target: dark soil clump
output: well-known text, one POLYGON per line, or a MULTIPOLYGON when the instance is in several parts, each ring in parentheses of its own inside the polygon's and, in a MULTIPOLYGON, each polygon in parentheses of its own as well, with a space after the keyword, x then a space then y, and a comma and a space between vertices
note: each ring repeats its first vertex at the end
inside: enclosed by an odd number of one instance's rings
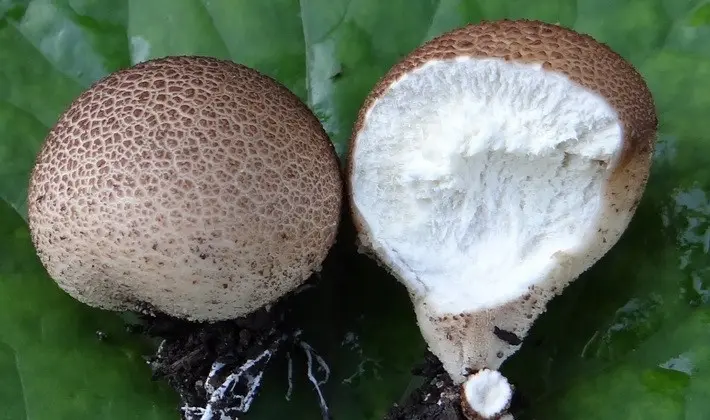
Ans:
POLYGON ((426 378, 426 382, 410 394, 403 404, 396 404, 385 417, 385 420, 465 420, 460 404, 459 388, 455 386, 437 358, 432 353, 427 353, 424 362, 413 370, 413 374, 426 378))
POLYGON ((209 373, 214 362, 222 363, 228 366, 235 367, 255 357, 276 341, 276 320, 271 312, 260 310, 247 318, 211 324, 189 324, 171 319, 153 318, 146 333, 164 339, 160 349, 152 361, 152 366, 155 377, 165 379, 183 398, 183 402, 191 406, 204 407, 208 399, 203 382, 209 373))
POLYGON ((186 420, 200 419, 212 396, 211 410, 215 410, 215 418, 229 417, 237 418, 247 411, 260 386, 261 375, 266 369, 273 356, 283 348, 292 345, 297 336, 283 321, 285 312, 282 305, 278 304, 268 310, 262 309, 246 317, 235 320, 212 323, 194 323, 159 314, 141 316, 141 323, 135 331, 160 340, 159 350, 149 360, 154 379, 165 380, 180 396, 182 418, 186 420), (214 401, 214 396, 231 374, 234 379, 228 385, 220 401, 214 401))
MULTIPOLYGON (((425 383, 412 392, 402 404, 395 404, 383 420, 466 420, 461 407, 460 387, 454 385, 450 377, 443 367, 440 361, 432 353, 427 352, 424 362, 413 369, 412 374, 425 378, 425 383)), ((519 393, 515 391, 509 412, 514 413, 519 412, 525 405, 519 393)))
POLYGON ((330 419, 331 415, 320 388, 328 380, 330 373, 327 363, 312 346, 305 342, 301 332, 303 321, 297 314, 299 306, 313 298, 312 293, 319 294, 323 277, 336 278, 341 277, 340 247, 336 246, 330 253, 336 255, 325 260, 321 274, 315 274, 300 287, 284 296, 272 305, 239 319, 212 323, 189 322, 158 313, 154 308, 146 308, 139 324, 133 327, 136 333, 156 339, 159 343, 158 351, 148 360, 153 372, 154 379, 166 381, 180 396, 180 410, 184 420, 202 419, 206 409, 213 410, 213 415, 203 417, 217 419, 241 419, 249 409, 253 400, 257 399, 262 377, 271 365, 277 369, 279 365, 275 359, 282 356, 290 358, 292 352, 303 352, 307 358, 308 379, 315 391, 314 395, 321 409, 322 419, 330 419))

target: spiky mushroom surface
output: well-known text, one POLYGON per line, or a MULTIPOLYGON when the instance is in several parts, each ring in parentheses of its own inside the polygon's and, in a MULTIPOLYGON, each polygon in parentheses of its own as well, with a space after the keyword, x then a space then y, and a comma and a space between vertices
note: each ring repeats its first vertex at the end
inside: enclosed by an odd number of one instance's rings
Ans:
POLYGON ((586 36, 560 26, 526 20, 485 22, 449 32, 418 48, 391 69, 367 97, 355 125, 348 162, 349 189, 352 211, 363 249, 375 256, 409 289, 421 331, 430 348, 458 384, 464 380, 467 372, 486 368, 495 369, 518 348, 533 322, 544 310, 547 302, 615 245, 633 215, 647 182, 658 121, 651 94, 635 68, 606 46, 586 36))
POLYGON ((29 188, 29 225, 39 257, 52 278, 72 296, 90 305, 115 310, 152 308, 173 316, 194 320, 230 319, 245 315, 295 289, 319 267, 335 238, 341 210, 342 180, 336 153, 318 120, 298 98, 278 82, 245 66, 206 57, 168 57, 146 62, 107 76, 76 99, 51 130, 36 160, 29 188))

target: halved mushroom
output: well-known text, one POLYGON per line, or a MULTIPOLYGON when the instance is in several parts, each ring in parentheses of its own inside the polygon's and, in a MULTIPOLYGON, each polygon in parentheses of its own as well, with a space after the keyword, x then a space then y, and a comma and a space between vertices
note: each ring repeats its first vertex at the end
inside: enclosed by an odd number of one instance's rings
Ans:
POLYGON ((633 215, 647 182, 656 133, 657 119, 652 96, 639 73, 619 55, 593 38, 556 25, 526 20, 485 22, 451 31, 421 46, 395 65, 374 88, 361 109, 352 137, 348 168, 350 201, 362 248, 377 258, 409 289, 423 337, 457 384, 481 369, 497 370, 505 359, 517 351, 533 322, 544 310, 548 301, 599 259, 617 242, 633 215))

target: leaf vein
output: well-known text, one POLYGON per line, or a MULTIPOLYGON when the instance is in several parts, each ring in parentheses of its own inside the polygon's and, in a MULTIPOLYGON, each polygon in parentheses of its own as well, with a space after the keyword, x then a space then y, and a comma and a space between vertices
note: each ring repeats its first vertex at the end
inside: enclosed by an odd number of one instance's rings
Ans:
POLYGON ((205 0, 198 0, 198 2, 203 9, 209 19, 210 23, 218 37, 220 43, 222 48, 231 56, 233 56, 234 52, 230 50, 225 37, 220 28, 216 25, 214 17, 211 12, 209 7, 205 4, 205 0))

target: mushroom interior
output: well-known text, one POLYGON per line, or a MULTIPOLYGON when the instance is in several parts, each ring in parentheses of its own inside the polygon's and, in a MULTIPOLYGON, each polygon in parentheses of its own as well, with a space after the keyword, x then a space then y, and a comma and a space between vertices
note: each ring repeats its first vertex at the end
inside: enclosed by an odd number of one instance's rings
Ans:
POLYGON ((351 191, 354 209, 363 228, 364 239, 415 295, 424 296, 442 312, 456 313, 495 307, 525 294, 530 286, 545 279, 555 266, 557 252, 581 252, 595 235, 603 208, 605 185, 621 153, 623 144, 622 125, 615 110, 599 95, 575 83, 562 74, 546 70, 539 64, 525 64, 490 58, 461 57, 430 61, 393 82, 368 110, 352 150, 351 191))
POLYGON ((484 369, 470 376, 469 376, 462 386, 463 388, 462 396, 466 405, 476 414, 485 418, 490 418, 500 414, 509 407, 513 394, 513 390, 507 379, 498 371, 484 369))

